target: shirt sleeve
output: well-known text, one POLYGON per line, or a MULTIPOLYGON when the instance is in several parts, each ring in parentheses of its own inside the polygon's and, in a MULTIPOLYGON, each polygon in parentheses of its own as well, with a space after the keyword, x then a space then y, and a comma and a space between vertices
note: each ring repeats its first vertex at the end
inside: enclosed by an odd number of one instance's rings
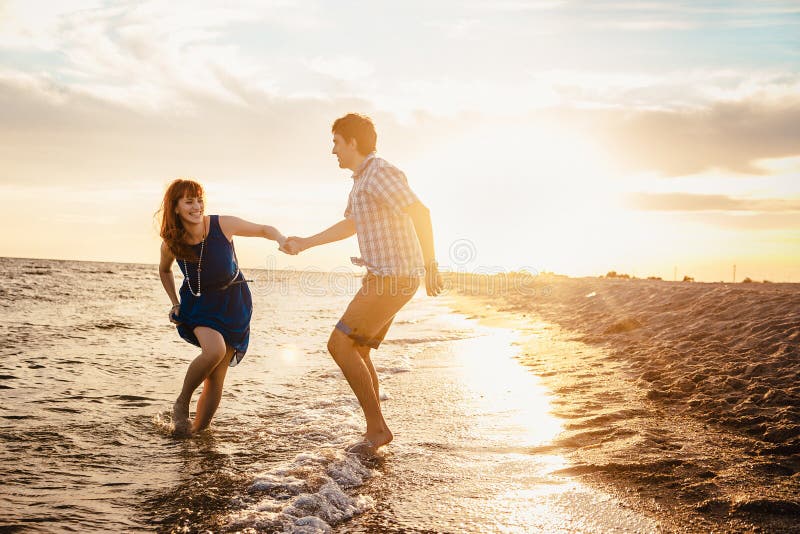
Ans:
POLYGON ((353 219, 352 200, 352 193, 348 198, 348 200, 346 208, 344 212, 344 217, 347 219, 353 219))
POLYGON ((370 180, 369 188, 377 197, 381 201, 393 209, 398 211, 402 211, 419 200, 415 193, 410 189, 407 179, 403 172, 396 168, 392 167, 385 167, 373 175, 370 180))

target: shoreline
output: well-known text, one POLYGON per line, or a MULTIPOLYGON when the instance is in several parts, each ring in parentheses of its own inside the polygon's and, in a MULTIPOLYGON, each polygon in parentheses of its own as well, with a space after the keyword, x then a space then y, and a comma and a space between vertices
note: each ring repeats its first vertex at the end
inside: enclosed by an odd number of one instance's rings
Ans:
MULTIPOLYGON (((630 282, 646 282, 682 285, 690 284, 740 287, 770 285, 800 288, 800 281, 770 280, 733 281, 729 282, 725 281, 693 280, 689 282, 678 280, 671 280, 633 277, 628 278, 620 277, 609 279, 623 283, 630 282)), ((79 259, 31 257, 19 256, 0 256, 0 261, 25 262, 44 262, 94 264, 102 264, 158 268, 158 262, 79 259)), ((256 271, 286 273, 317 273, 337 275, 341 274, 363 276, 365 270, 350 263, 346 263, 330 269, 320 269, 287 267, 278 269, 253 266, 241 265, 242 269, 248 271, 256 271), (341 272, 342 267, 353 268, 352 272, 341 272)), ((466 273, 459 271, 442 270, 441 274, 447 279, 474 279, 487 276, 488 275, 466 273)), ((596 277, 590 276, 573 277, 566 275, 551 273, 543 273, 540 277, 544 278, 551 277, 559 279, 578 280, 589 280, 606 279, 601 276, 596 277)), ((512 271, 504 274, 512 279, 520 273, 512 271)))
MULTIPOLYGON (((778 355, 760 366, 752 362, 742 369, 726 360, 730 351, 684 346, 690 361, 699 360, 692 375, 677 353, 657 354, 680 339, 680 325, 660 324, 656 314, 642 313, 640 303, 661 300, 664 314, 670 314, 669 292, 684 289, 702 300, 702 291, 731 291, 725 287, 671 284, 651 289, 660 282, 549 278, 535 281, 535 296, 501 292, 467 292, 475 287, 455 286, 454 310, 489 324, 517 329, 522 334, 520 362, 540 378, 557 399, 553 414, 564 420, 564 430, 547 449, 564 453, 571 465, 560 472, 604 489, 660 523, 665 532, 795 531, 800 515, 800 461, 795 412, 790 404, 797 392, 791 377, 763 392, 763 384, 786 370, 775 361, 798 367, 783 339, 795 340, 779 319, 774 326, 778 355), (562 354, 542 341, 553 337, 578 344, 577 354, 562 354), (583 304, 599 296, 607 301, 621 300, 602 313, 583 304), (762 391, 760 400, 781 399, 787 407, 753 406, 753 391, 762 391), (756 419, 758 407, 781 413, 774 420, 756 419), (629 293, 638 286, 652 293, 645 300, 629 293), (740 381, 749 368, 750 383, 740 381), (742 403, 749 411, 735 410, 742 403)), ((763 339, 728 334, 727 342, 736 346, 748 341, 764 349, 763 339)), ((784 296, 771 297, 795 303, 799 294, 791 287, 784 296)), ((697 311, 693 320, 702 319, 704 311, 697 311)), ((736 299, 754 300, 739 294, 736 299)))

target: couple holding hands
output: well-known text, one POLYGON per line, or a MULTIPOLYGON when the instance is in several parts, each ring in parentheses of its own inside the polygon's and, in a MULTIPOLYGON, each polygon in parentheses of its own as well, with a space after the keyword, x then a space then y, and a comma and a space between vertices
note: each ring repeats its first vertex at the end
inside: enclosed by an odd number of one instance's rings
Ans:
POLYGON ((284 237, 275 227, 255 224, 233 216, 205 215, 202 185, 190 180, 175 180, 167 188, 160 211, 162 241, 159 270, 161 281, 173 305, 169 316, 183 339, 201 348, 201 353, 189 365, 181 392, 174 405, 173 414, 176 435, 186 436, 208 427, 220 401, 227 369, 241 362, 248 346, 252 301, 247 282, 239 270, 232 238, 236 236, 261 237, 277 242, 284 253, 297 254, 306 249, 357 235, 361 256, 357 263, 368 268, 361 287, 334 328, 328 340, 328 349, 358 399, 366 420, 364 440, 350 449, 354 452, 372 452, 391 441, 393 436, 381 412, 378 378, 369 352, 379 347, 397 313, 415 294, 423 276, 428 296, 438 295, 443 287, 435 259, 432 228, 429 211, 417 198, 401 171, 375 154, 377 135, 372 121, 366 116, 350 113, 333 122, 333 153, 337 156, 339 167, 353 170, 353 185, 343 220, 312 237, 284 237), (202 382, 203 388, 197 403, 195 421, 190 420, 189 407, 192 395, 202 382), (184 276, 178 297, 171 268, 176 259, 184 276))

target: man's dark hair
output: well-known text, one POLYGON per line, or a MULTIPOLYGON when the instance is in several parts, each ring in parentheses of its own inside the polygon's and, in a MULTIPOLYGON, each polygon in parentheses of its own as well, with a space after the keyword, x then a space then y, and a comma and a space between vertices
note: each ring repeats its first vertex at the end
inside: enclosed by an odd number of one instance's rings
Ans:
POLYGON ((355 139, 357 143, 357 151, 363 155, 366 155, 376 150, 377 134, 372 120, 367 116, 354 113, 350 113, 334 121, 332 128, 332 133, 341 135, 348 143, 351 139, 355 139))

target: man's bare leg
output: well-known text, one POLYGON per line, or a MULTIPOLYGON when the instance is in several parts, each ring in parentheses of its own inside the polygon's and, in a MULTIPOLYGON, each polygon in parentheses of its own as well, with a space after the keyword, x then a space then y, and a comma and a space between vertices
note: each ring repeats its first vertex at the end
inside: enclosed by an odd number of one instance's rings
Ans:
POLYGON ((381 400, 380 397, 378 377, 370 357, 370 347, 362 345, 357 345, 356 347, 370 374, 375 395, 380 407, 381 400))
POLYGON ((364 414, 367 425, 367 430, 364 436, 376 449, 392 441, 393 436, 383 417, 370 371, 357 348, 349 337, 336 328, 331 335, 328 344, 329 351, 340 368, 357 398, 364 414))
POLYGON ((190 364, 186 374, 181 392, 174 404, 173 411, 173 419, 176 435, 185 436, 191 434, 191 423, 189 419, 189 406, 193 392, 210 374, 224 357, 227 351, 223 336, 218 332, 208 327, 198 327, 193 331, 201 345, 202 351, 190 364))

